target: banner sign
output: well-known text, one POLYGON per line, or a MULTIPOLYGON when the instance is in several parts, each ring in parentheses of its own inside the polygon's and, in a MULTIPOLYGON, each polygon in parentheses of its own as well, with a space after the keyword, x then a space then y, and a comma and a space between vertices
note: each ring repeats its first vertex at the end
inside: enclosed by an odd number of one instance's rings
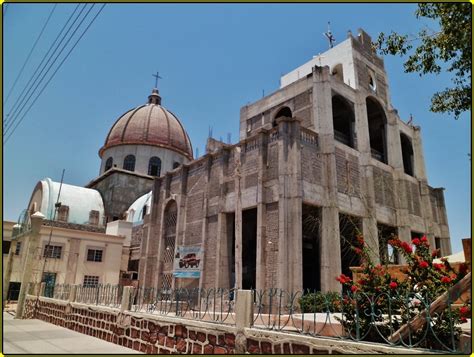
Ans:
POLYGON ((201 272, 200 268, 202 259, 202 253, 201 246, 199 245, 197 246, 178 246, 177 251, 174 258, 174 270, 173 275, 177 278, 200 278, 201 272))

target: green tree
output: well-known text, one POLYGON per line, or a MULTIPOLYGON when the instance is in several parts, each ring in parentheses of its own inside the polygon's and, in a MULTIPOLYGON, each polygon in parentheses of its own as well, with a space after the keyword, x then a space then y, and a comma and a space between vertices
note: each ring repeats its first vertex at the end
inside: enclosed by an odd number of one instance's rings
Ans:
POLYGON ((461 113, 471 109, 471 4, 467 3, 420 3, 415 13, 417 18, 427 18, 439 22, 439 31, 431 30, 425 27, 414 37, 393 32, 387 35, 381 32, 374 46, 378 53, 404 56, 408 54, 408 58, 404 64, 405 72, 418 72, 421 76, 429 73, 438 74, 444 71, 452 73, 452 86, 434 94, 432 98, 430 110, 434 112, 451 113, 458 119, 461 113))

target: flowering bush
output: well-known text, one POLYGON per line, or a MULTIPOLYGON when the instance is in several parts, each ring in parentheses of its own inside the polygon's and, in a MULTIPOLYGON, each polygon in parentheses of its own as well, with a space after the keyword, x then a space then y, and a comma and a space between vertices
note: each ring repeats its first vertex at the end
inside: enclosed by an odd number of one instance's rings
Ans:
MULTIPOLYGON (((354 253, 361 257, 362 278, 356 281, 343 274, 336 278, 343 286, 344 296, 342 302, 343 317, 340 321, 348 334, 355 338, 381 342, 386 341, 395 331, 421 313, 425 314, 432 302, 466 275, 468 267, 463 263, 456 273, 452 267, 446 259, 441 259, 442 263, 433 263, 433 259, 439 255, 439 251, 430 251, 428 240, 425 236, 421 238, 414 238, 412 242, 414 249, 411 244, 401 241, 395 237, 387 242, 407 261, 407 268, 401 271, 407 278, 395 278, 388 272, 387 267, 380 264, 374 264, 371 258, 369 249, 365 244, 363 237, 359 236, 357 240, 357 245, 353 247, 354 253)), ((458 324, 465 322, 470 315, 470 302, 459 308, 452 307, 453 300, 443 311, 427 316, 427 322, 418 331, 410 331, 410 345, 435 349, 447 349, 442 345, 453 338, 458 339, 461 331, 458 324)))

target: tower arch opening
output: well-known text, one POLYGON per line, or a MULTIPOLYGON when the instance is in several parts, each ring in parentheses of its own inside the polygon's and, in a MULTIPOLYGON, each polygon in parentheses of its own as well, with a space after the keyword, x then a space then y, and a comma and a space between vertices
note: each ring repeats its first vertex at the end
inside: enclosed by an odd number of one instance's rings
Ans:
POLYGON ((369 132, 369 140, 370 144, 371 154, 373 158, 387 164, 386 135, 386 116, 383 108, 381 104, 375 99, 371 97, 367 97, 366 100, 367 116, 369 132))
POLYGON ((413 147, 410 139, 406 134, 400 133, 400 138, 402 154, 404 172, 412 177, 414 174, 413 147))
POLYGON ((353 148, 355 147, 355 118, 353 108, 347 100, 341 96, 336 94, 332 98, 333 125, 334 129, 334 136, 336 140, 344 144, 353 148))

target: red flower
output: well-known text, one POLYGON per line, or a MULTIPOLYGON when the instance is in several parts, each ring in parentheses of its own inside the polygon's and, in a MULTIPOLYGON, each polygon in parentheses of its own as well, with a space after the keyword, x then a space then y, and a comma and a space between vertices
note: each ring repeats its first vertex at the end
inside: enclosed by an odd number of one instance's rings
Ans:
POLYGON ((354 294, 358 289, 358 287, 354 285, 351 286, 351 290, 354 294))
POLYGON ((389 241, 388 239, 388 244, 392 245, 394 247, 400 247, 401 245, 401 244, 400 240, 396 239, 390 239, 389 241))
POLYGON ((420 239, 422 243, 428 243, 428 240, 426 236, 424 236, 420 239))
POLYGON ((433 263, 433 267, 437 270, 440 271, 444 268, 444 264, 437 263, 433 263))
POLYGON ((366 280, 362 279, 360 279, 357 283, 361 285, 364 285, 368 282, 366 280))
POLYGON ((364 246, 365 242, 364 243, 364 239, 362 235, 357 235, 357 237, 356 238, 358 243, 362 246, 364 246))
POLYGON ((422 261, 419 262, 419 267, 423 269, 428 267, 429 265, 427 262, 422 260, 422 261))
POLYGON ((461 317, 460 320, 461 323, 466 323, 467 321, 468 320, 464 317, 461 317))
POLYGON ((398 286, 397 282, 393 281, 391 283, 390 281, 389 287, 394 290, 394 288, 395 290, 398 286))
POLYGON ((464 316, 469 315, 470 311, 468 307, 464 306, 460 308, 459 313, 460 311, 461 316, 464 316))
POLYGON ((359 248, 355 247, 354 250, 354 252, 358 255, 362 254, 362 250, 359 248))
POLYGON ((421 244, 420 239, 416 238, 415 237, 412 241, 413 244, 417 246, 421 244))
POLYGON ((401 246, 405 251, 406 253, 411 254, 413 251, 412 247, 406 242, 401 242, 401 246))
POLYGON ((451 278, 446 276, 445 276, 441 278, 441 282, 444 283, 449 283, 451 282, 451 278))
POLYGON ((335 279, 340 282, 342 284, 349 283, 351 280, 351 278, 343 274, 340 275, 340 276, 335 279))
POLYGON ((439 256, 440 250, 438 249, 434 249, 436 250, 433 250, 431 254, 432 258, 435 258, 439 256))

